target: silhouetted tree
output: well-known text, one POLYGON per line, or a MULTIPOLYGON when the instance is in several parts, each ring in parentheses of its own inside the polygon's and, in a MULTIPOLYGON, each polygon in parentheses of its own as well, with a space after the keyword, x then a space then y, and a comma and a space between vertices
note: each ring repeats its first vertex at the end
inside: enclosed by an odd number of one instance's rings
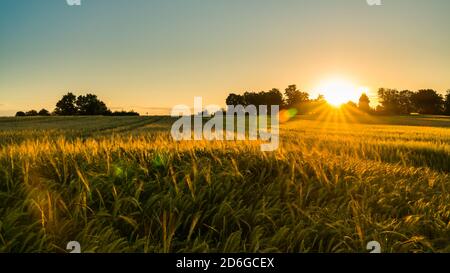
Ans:
POLYGON ((380 105, 381 106, 377 108, 379 112, 381 112, 387 114, 398 114, 397 108, 398 104, 398 92, 397 90, 381 88, 378 91, 378 96, 380 105))
POLYGON ((114 116, 140 116, 140 114, 132 110, 133 111, 120 111, 110 112, 109 110, 109 113, 105 115, 114 116))
POLYGON ((358 107, 362 112, 369 113, 371 112, 370 101, 369 97, 364 93, 360 96, 358 107))
POLYGON ((18 117, 25 117, 26 115, 26 113, 22 111, 18 111, 20 112, 17 112, 15 116, 18 117))
MULTIPOLYGON (((343 106, 348 109, 353 108, 357 108, 364 112, 372 114, 392 114, 396 115, 409 114, 416 112, 423 114, 445 114, 450 115, 450 89, 447 93, 445 99, 435 91, 430 89, 422 90, 415 92, 407 90, 399 91, 395 89, 380 88, 378 91, 378 98, 379 104, 374 111, 370 106, 370 100, 367 94, 361 94, 358 105, 353 102, 349 102, 343 106)), ((311 100, 308 93, 299 91, 295 85, 291 85, 285 89, 284 97, 278 89, 273 89, 269 91, 253 92, 246 92, 242 95, 238 95, 233 93, 228 96, 226 100, 227 105, 244 105, 242 106, 255 105, 257 108, 261 105, 278 105, 282 107, 295 108, 299 114, 314 113, 330 109, 323 95, 319 95, 317 99, 311 100)))
POLYGON ((49 111, 45 109, 41 109, 38 113, 39 116, 50 116, 50 112, 49 111))
POLYGON ((444 101, 442 96, 438 94, 435 90, 427 89, 423 89, 425 90, 420 90, 412 95, 411 99, 417 110, 421 114, 442 114, 443 110, 444 101))
POLYGON ((273 89, 267 92, 263 92, 263 96, 265 97, 265 101, 266 105, 270 106, 273 105, 278 105, 281 109, 284 105, 283 94, 278 89, 274 88, 273 89))
POLYGON ((228 96, 226 100, 226 104, 232 106, 242 105, 243 106, 254 105, 259 112, 259 106, 263 105, 268 106, 268 111, 270 114, 271 106, 276 105, 282 108, 284 105, 283 94, 279 90, 275 88, 269 91, 253 92, 246 92, 242 95, 238 95, 233 93, 228 96))
POLYGON ((31 110, 27 112, 26 111, 26 116, 38 116, 38 112, 35 110, 31 110))
POLYGON ((78 114, 83 115, 104 115, 108 113, 108 109, 105 103, 99 100, 96 95, 92 94, 88 94, 84 96, 82 95, 78 96, 78 97, 75 103, 77 107, 77 110, 78 114))
POLYGON ((379 102, 381 106, 377 107, 377 111, 383 114, 408 114, 410 113, 405 113, 404 109, 402 109, 401 104, 401 98, 399 90, 391 89, 379 88, 378 93, 379 102))
POLYGON ((294 107, 298 107, 302 104, 304 104, 309 101, 309 94, 305 92, 298 91, 296 85, 290 85, 289 87, 285 89, 286 102, 286 106, 289 108, 294 107))
POLYGON ((380 88, 378 92, 380 106, 376 110, 377 113, 390 114, 410 114, 414 112, 417 112, 421 114, 442 114, 445 110, 444 98, 434 90, 429 89, 425 89, 414 92, 408 90, 404 90, 400 92, 394 89, 388 89, 380 88))
POLYGON ((64 95, 61 100, 57 102, 55 110, 55 113, 58 115, 68 116, 77 114, 77 108, 75 103, 77 99, 75 95, 73 93, 69 93, 65 95, 64 95))
POLYGON ((448 90, 445 97, 444 108, 444 114, 446 115, 450 115, 450 90, 448 90))
POLYGON ((245 92, 243 96, 244 98, 245 105, 253 105, 257 107, 258 109, 258 106, 264 104, 264 100, 260 93, 252 92, 245 92))
POLYGON ((399 105, 399 110, 401 114, 410 114, 417 111, 417 110, 412 100, 412 98, 414 94, 414 92, 408 90, 404 90, 399 93, 398 101, 399 105))
POLYGON ((226 100, 226 104, 229 105, 235 106, 240 105, 246 105, 246 103, 243 96, 232 93, 232 94, 229 95, 226 100))

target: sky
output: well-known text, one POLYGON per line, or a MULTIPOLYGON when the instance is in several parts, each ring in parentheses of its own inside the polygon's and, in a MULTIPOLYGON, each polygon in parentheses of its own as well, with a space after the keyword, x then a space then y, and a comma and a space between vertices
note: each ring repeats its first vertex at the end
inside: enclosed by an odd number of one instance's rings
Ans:
POLYGON ((0 0, 0 115, 14 115, 16 111, 46 108, 52 111, 59 97, 70 91, 78 94, 95 93, 114 110, 135 110, 142 113, 159 114, 169 113, 170 108, 178 104, 193 105, 194 96, 202 96, 204 104, 224 105, 226 96, 231 92, 258 91, 276 88, 283 90, 290 84, 297 84, 300 90, 310 92, 313 98, 318 94, 317 88, 331 79, 343 79, 357 86, 366 87, 374 103, 378 87, 416 90, 424 88, 432 88, 443 94, 450 88, 450 0, 382 0, 382 6, 369 6, 365 0, 84 0, 80 6, 68 6, 65 0, 0 0))

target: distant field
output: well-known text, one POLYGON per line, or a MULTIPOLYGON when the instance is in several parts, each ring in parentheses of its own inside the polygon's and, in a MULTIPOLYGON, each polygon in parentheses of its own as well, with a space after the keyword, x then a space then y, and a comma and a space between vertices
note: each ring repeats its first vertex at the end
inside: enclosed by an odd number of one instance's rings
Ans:
POLYGON ((260 143, 247 141, 225 142, 173 142, 169 130, 174 119, 169 117, 76 117, 0 118, 0 252, 64 252, 68 241, 80 241, 83 252, 366 252, 366 243, 375 240, 381 242, 383 252, 450 252, 450 117, 431 116, 377 117, 366 116, 359 117, 332 115, 323 118, 300 116, 282 125, 280 149, 269 153, 260 151, 260 143))

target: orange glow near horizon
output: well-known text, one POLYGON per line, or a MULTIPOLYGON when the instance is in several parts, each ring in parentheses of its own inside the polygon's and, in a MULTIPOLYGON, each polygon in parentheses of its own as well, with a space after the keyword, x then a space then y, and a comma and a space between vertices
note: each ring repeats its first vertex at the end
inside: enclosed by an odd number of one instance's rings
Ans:
POLYGON ((339 107, 344 104, 350 101, 357 103, 360 97, 363 93, 368 93, 369 89, 366 87, 358 86, 347 80, 339 78, 334 78, 323 81, 315 91, 315 92, 324 96, 326 101, 332 106, 339 107))
POLYGON ((225 99, 231 93, 256 92, 276 88, 282 90, 295 83, 301 91, 309 93, 312 100, 322 93, 330 104, 337 106, 350 100, 357 102, 361 93, 359 85, 370 87, 368 94, 372 107, 377 107, 377 88, 404 90, 434 89, 443 96, 450 87, 450 52, 448 48, 450 37, 448 33, 450 1, 428 1, 410 0, 407 10, 401 1, 394 1, 383 8, 374 8, 360 1, 286 1, 225 1, 144 1, 131 5, 126 1, 90 1, 81 8, 70 8, 61 1, 43 0, 31 7, 29 1, 2 1, 0 12, 0 116, 13 116, 16 112, 42 109, 53 110, 58 100, 69 91, 77 95, 94 93, 113 110, 133 110, 145 115, 169 115, 171 107, 181 104, 190 105, 194 97, 202 95, 204 103, 225 106, 225 99), (420 18, 423 24, 416 24, 411 32, 411 18, 420 18), (255 14, 255 3, 259 10, 255 14))

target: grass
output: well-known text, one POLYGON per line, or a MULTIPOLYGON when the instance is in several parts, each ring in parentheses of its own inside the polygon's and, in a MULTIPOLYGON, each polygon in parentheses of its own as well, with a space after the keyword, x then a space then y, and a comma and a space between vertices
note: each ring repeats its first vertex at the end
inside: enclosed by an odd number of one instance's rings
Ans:
POLYGON ((274 152, 261 152, 259 142, 173 142, 168 131, 174 119, 167 117, 88 117, 0 118, 0 252, 64 252, 68 241, 80 241, 82 252, 366 252, 367 241, 380 241, 383 252, 450 252, 450 119, 442 117, 364 117, 350 118, 339 114, 325 117, 300 116, 282 125, 280 149, 274 152))

